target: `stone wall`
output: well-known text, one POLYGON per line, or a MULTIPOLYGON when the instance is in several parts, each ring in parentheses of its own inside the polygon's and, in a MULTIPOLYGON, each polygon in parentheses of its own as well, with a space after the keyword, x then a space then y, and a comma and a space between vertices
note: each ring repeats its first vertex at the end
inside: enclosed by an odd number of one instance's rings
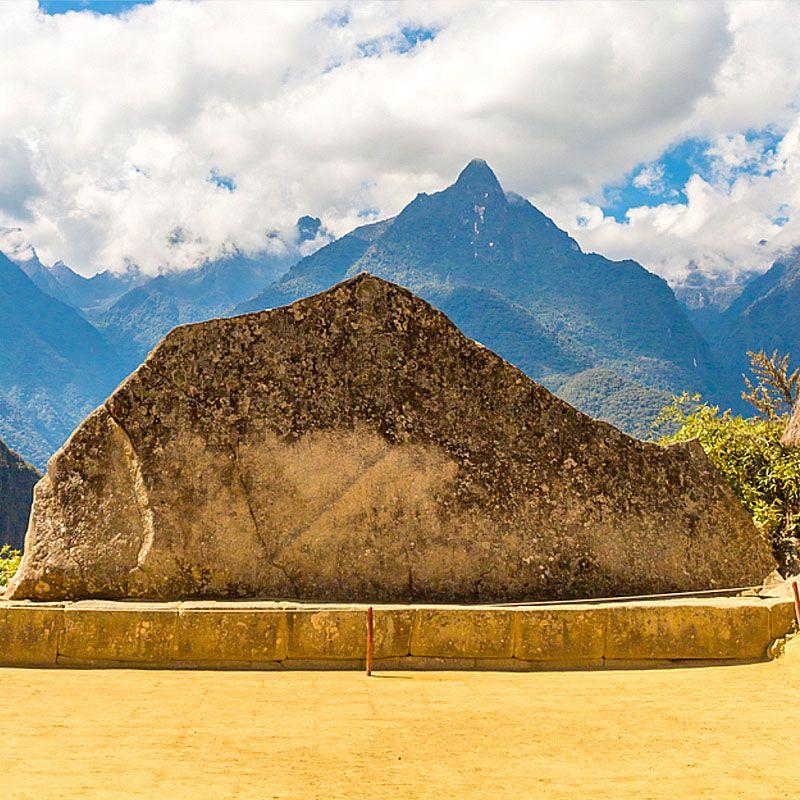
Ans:
MULTIPOLYGON (((573 668, 606 668, 687 663, 735 662, 768 659, 778 651, 773 645, 794 628, 794 609, 787 599, 719 598, 597 604, 576 604, 529 607, 375 607, 375 669, 452 669, 523 670, 573 668)), ((363 669, 366 648, 366 606, 306 606, 272 603, 129 603, 85 601, 73 603, 0 603, 0 666, 119 666, 153 668, 308 669, 363 669)))

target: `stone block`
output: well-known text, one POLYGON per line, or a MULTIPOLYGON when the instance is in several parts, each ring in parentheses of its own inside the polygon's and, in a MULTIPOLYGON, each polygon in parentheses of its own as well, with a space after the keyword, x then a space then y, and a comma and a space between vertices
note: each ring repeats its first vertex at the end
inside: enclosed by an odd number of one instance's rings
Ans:
POLYGON ((60 636, 62 631, 64 610, 60 604, 41 604, 37 605, 19 604, 0 604, 0 663, 4 666, 52 666, 56 664, 60 636))
POLYGON ((679 602, 662 601, 611 606, 608 617, 605 653, 605 659, 632 662, 667 660, 746 660, 765 658, 767 649, 771 642, 770 611, 766 604, 745 603, 734 600, 704 601, 683 600, 679 602))
POLYGON ((332 609, 308 611, 298 609, 286 611, 287 639, 287 659, 291 661, 300 659, 315 660, 354 660, 363 659, 366 653, 367 623, 366 610, 356 609, 332 609))
POLYGON ((408 608, 374 608, 374 659, 385 659, 408 656, 411 651, 411 641, 415 611, 408 608))
POLYGON ((793 601, 778 600, 768 601, 771 619, 771 633, 772 639, 779 639, 796 630, 796 615, 793 601))
POLYGON ((557 608, 536 607, 516 610, 517 632, 514 650, 515 659, 542 662, 585 662, 602 660, 604 652, 607 608, 589 605, 583 606, 570 605, 557 608))
POLYGON ((365 666, 363 659, 334 659, 332 658, 326 659, 300 658, 302 659, 285 659, 281 664, 281 668, 289 670, 332 671, 344 670, 357 671, 364 670, 365 666))
POLYGON ((433 608, 416 608, 411 643, 411 655, 444 658, 512 658, 514 647, 514 611, 502 609, 482 608, 433 608))
POLYGON ((178 616, 175 639, 174 658, 182 662, 215 663, 220 666, 226 662, 278 662, 287 657, 286 613, 280 610, 214 608, 210 609, 181 609, 178 616))
POLYGON ((59 663, 80 664, 127 663, 136 664, 167 665, 174 660, 175 639, 178 611, 175 605, 103 603, 89 601, 67 606, 64 612, 63 632, 59 646, 59 663))

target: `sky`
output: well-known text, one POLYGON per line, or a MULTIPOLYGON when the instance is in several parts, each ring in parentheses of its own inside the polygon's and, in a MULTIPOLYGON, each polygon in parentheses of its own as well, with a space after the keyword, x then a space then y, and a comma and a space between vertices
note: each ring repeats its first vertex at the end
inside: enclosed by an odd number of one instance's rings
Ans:
POLYGON ((472 157, 487 159, 505 188, 523 194, 574 236, 585 250, 637 261, 675 283, 695 269, 727 280, 765 268, 800 238, 800 4, 779 2, 699 3, 337 2, 272 3, 157 0, 145 3, 20 0, 0 6, 0 228, 19 228, 45 263, 62 260, 84 274, 136 264, 144 270, 185 269, 235 248, 251 253, 291 238, 293 223, 303 213, 319 217, 337 236, 367 221, 395 214, 417 194, 447 186, 472 157))

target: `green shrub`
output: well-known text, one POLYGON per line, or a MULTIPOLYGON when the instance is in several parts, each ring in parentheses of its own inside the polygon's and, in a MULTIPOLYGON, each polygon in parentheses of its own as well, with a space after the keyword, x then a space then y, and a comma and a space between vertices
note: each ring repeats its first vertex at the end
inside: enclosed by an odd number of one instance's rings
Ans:
POLYGON ((780 441, 787 419, 786 415, 773 414, 768 418, 759 417, 745 418, 703 403, 698 395, 683 394, 662 410, 656 425, 663 433, 657 441, 662 445, 697 439, 712 462, 728 481, 736 494, 753 516, 754 520, 771 542, 776 559, 784 571, 797 569, 800 538, 800 448, 781 446, 780 441))
POLYGON ((21 558, 21 553, 17 550, 12 550, 9 545, 3 545, 0 549, 0 588, 8 583, 16 572, 18 568, 21 558))

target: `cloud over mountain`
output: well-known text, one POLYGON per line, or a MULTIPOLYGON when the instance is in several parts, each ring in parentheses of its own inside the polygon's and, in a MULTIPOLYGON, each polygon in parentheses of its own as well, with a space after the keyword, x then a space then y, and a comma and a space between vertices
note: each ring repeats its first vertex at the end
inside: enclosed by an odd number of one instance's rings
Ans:
POLYGON ((511 188, 531 198, 589 248, 636 259, 666 275, 677 274, 697 252, 714 268, 766 267, 773 249, 798 234, 797 159, 800 11, 794 4, 604 4, 340 3, 153 3, 116 16, 83 11, 49 16, 32 1, 0 6, 0 227, 22 227, 45 262, 61 259, 87 274, 133 261, 150 273, 162 266, 186 268, 235 248, 249 252, 282 245, 269 231, 290 235, 296 219, 305 212, 321 217, 336 234, 399 210, 420 190, 434 190, 476 153, 490 160, 511 188), (693 137, 708 142, 708 162, 720 168, 670 185, 671 199, 646 194, 659 184, 659 161, 671 145, 693 137), (780 153, 748 160, 737 137, 769 128, 777 133, 780 153), (610 215, 602 198, 607 187, 627 182, 643 194, 621 219, 610 215))

